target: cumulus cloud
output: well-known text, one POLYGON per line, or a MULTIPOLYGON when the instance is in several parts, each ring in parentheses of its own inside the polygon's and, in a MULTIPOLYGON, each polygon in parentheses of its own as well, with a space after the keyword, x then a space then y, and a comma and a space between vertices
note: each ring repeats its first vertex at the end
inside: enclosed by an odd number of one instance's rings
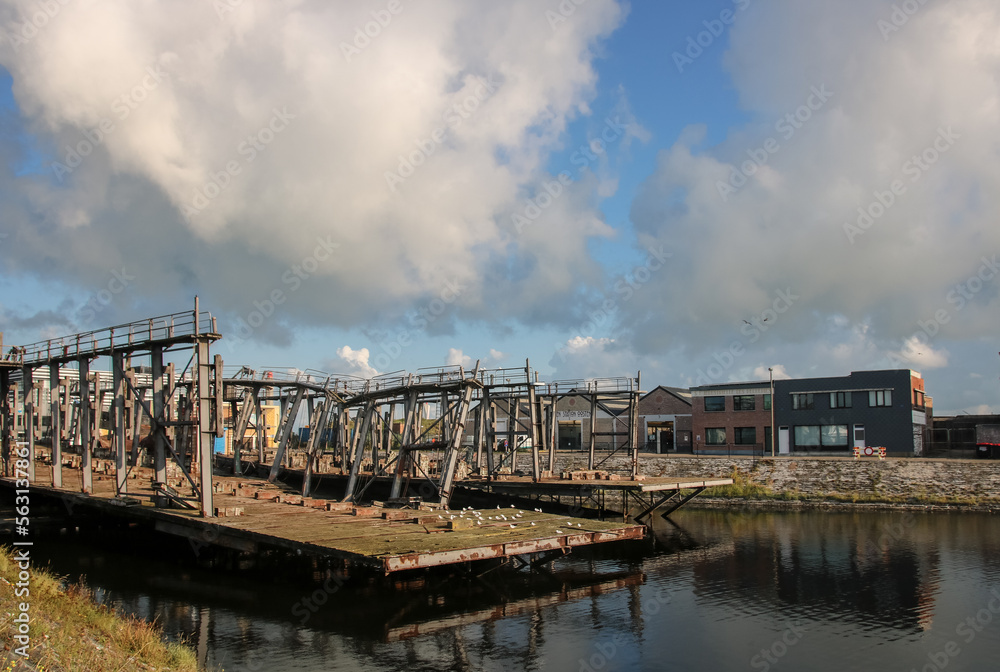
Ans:
MULTIPOLYGON (((0 176, 5 242, 0 251, 5 272, 31 274, 39 268, 77 286, 98 287, 110 268, 139 268, 133 289, 140 296, 186 302, 199 288, 205 305, 235 318, 272 309, 283 317, 269 321, 270 329, 292 329, 286 322, 341 326, 398 324, 405 314, 447 293, 467 319, 566 320, 568 312, 551 311, 556 298, 602 281, 598 265, 589 262, 588 241, 611 231, 595 211, 587 184, 576 181, 546 213, 546 226, 515 232, 509 217, 551 177, 543 167, 570 121, 588 112, 587 101, 595 94, 594 47, 623 20, 623 11, 613 0, 590 0, 554 32, 533 0, 500 3, 448 0, 420 6, 406 3, 372 39, 355 43, 357 33, 385 3, 330 3, 315 1, 243 2, 223 13, 202 0, 126 4, 96 1, 66 4, 27 40, 0 46, 0 63, 11 75, 20 116, 6 121, 31 138, 31 153, 8 136, 0 141, 5 173, 0 176)), ((10 35, 20 34, 29 2, 6 2, 0 9, 0 26, 10 35)))
POLYGON ((468 367, 472 365, 473 361, 471 357, 467 355, 465 355, 461 349, 450 348, 445 359, 445 364, 451 366, 460 366, 468 367))
POLYGON ((370 351, 366 348, 355 350, 349 346, 345 345, 337 349, 336 353, 345 367, 345 372, 365 378, 371 378, 380 374, 379 372, 369 364, 370 351))
MULTIPOLYGON (((652 278, 642 298, 621 307, 629 344, 642 353, 656 353, 673 346, 695 354, 716 347, 751 316, 771 318, 767 342, 806 343, 825 338, 831 315, 867 329, 865 339, 884 354, 902 351, 919 323, 944 310, 947 338, 970 339, 993 333, 1000 284, 972 280, 1000 246, 995 214, 1000 210, 1000 137, 995 114, 1000 105, 1000 15, 991 1, 965 0, 924 5, 903 27, 884 38, 876 23, 892 11, 887 5, 856 0, 834 3, 807 3, 781 0, 753 5, 733 27, 726 63, 750 122, 731 129, 722 143, 706 147, 707 128, 692 127, 659 156, 657 167, 633 203, 631 215, 641 246, 663 245, 676 253, 668 266, 652 278)), ((946 354, 927 348, 918 363, 926 367, 944 365, 946 354)), ((857 342, 845 331, 845 344, 857 342)))
POLYGON ((779 364, 771 367, 772 371, 768 371, 769 367, 763 366, 759 366, 754 369, 753 374, 754 379, 761 380, 769 380, 772 375, 774 380, 789 379, 792 377, 786 370, 784 365, 779 364))

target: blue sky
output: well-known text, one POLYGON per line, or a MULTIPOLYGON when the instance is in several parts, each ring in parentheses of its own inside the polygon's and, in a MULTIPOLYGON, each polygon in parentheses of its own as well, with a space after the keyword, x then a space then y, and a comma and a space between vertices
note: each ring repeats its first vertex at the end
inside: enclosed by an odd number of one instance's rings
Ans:
POLYGON ((981 0, 938 3, 753 1, 583 2, 297 3, 234 1, 226 3, 150 3, 144 10, 105 2, 68 3, 42 17, 32 2, 0 2, 0 110, 1 118, 0 327, 10 345, 189 308, 195 294, 221 321, 226 363, 323 369, 361 375, 482 360, 488 366, 521 366, 527 357, 547 380, 642 373, 644 384, 686 385, 767 377, 767 367, 795 377, 838 375, 872 367, 920 370, 939 412, 1000 412, 996 328, 997 183, 998 9, 981 0))

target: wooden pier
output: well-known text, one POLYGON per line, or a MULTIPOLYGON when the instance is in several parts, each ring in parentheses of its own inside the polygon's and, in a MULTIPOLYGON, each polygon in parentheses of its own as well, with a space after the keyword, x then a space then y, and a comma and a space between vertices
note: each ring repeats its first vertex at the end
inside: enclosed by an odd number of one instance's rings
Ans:
MULTIPOLYGON (((195 509, 153 507, 152 503, 163 491, 154 491, 141 472, 131 481, 128 496, 116 496, 113 469, 105 476, 98 467, 91 494, 82 493, 77 471, 67 471, 62 488, 53 488, 47 469, 37 469, 38 478, 32 485, 33 497, 43 496, 63 501, 74 513, 91 512, 151 524, 157 531, 189 538, 195 548, 214 545, 250 552, 269 547, 343 560, 349 565, 372 567, 387 574, 398 571, 489 560, 508 560, 522 565, 556 558, 578 547, 608 542, 644 539, 645 527, 567 517, 511 507, 460 511, 434 508, 394 509, 301 497, 264 480, 215 475, 215 517, 207 518, 195 509)), ((0 486, 13 490, 13 479, 0 479, 0 486)))
POLYGON ((708 488, 733 484, 733 478, 723 478, 704 480, 682 480, 663 478, 618 478, 612 474, 591 471, 569 473, 560 478, 545 478, 535 481, 528 477, 507 476, 500 479, 465 479, 458 484, 460 488, 526 499, 541 501, 545 498, 569 497, 580 503, 587 503, 596 508, 603 518, 607 493, 617 493, 621 499, 622 516, 626 519, 633 502, 639 506, 639 513, 632 517, 635 522, 642 523, 656 512, 665 518, 708 488))

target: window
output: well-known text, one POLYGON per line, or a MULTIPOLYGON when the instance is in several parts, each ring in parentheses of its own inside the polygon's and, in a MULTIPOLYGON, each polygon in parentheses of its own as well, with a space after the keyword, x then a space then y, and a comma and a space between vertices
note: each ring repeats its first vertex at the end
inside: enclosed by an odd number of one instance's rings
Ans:
POLYGON ((851 408, 852 404, 852 394, 849 390, 845 392, 830 392, 830 408, 851 408))
POLYGON ((719 428, 706 428, 706 445, 726 445, 726 430, 723 426, 719 428))
POLYGON ((734 411, 755 411, 755 396, 751 395, 738 395, 734 397, 734 411))
POLYGON ((737 427, 733 430, 735 434, 734 438, 737 445, 752 445, 756 444, 756 427, 737 427))
POLYGON ((821 427, 821 445, 832 447, 847 447, 848 443, 848 430, 847 425, 826 425, 821 427))
POLYGON ((794 426, 794 442, 797 447, 816 446, 820 446, 820 426, 794 426))
POLYGON ((924 391, 914 389, 914 406, 919 409, 923 409, 925 406, 924 391))
POLYGON ((869 391, 869 407, 888 407, 892 405, 891 390, 878 390, 876 391, 869 391))
POLYGON ((771 403, 772 403, 770 394, 764 394, 763 397, 763 410, 767 411, 771 410, 771 403))
POLYGON ((805 394, 792 394, 792 404, 793 410, 810 410, 814 409, 814 395, 810 392, 805 394))
POLYGON ((704 398, 705 404, 705 412, 720 412, 725 410, 725 396, 708 396, 704 398))

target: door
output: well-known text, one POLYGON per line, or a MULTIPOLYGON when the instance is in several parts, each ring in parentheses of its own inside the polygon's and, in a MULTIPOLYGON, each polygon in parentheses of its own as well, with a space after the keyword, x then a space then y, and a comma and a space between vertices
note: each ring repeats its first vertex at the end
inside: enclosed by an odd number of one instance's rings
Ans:
POLYGON ((863 449, 866 445, 865 438, 865 426, 862 424, 854 424, 854 442, 853 444, 855 448, 863 449))
POLYGON ((785 455, 789 454, 789 427, 783 426, 779 428, 779 433, 778 442, 779 454, 785 455))

